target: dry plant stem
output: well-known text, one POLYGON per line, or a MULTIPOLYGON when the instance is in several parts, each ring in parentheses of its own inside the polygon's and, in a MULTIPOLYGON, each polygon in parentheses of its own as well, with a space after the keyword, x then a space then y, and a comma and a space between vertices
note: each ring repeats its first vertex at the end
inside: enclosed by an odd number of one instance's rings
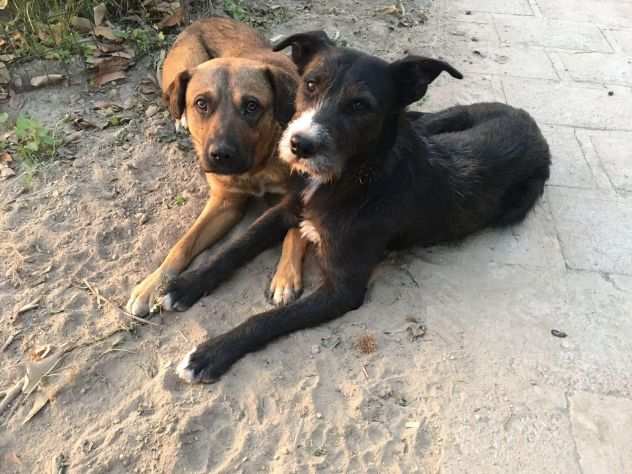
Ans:
POLYGON ((22 378, 11 388, 4 392, 4 398, 0 404, 0 415, 9 405, 22 391, 22 387, 24 384, 24 378, 22 378))
POLYGON ((124 310, 120 307, 114 303, 108 298, 100 294, 97 289, 91 285, 86 279, 81 280, 85 286, 97 299, 97 304, 99 304, 101 299, 124 315, 140 323, 155 326, 159 328, 160 324, 138 317, 124 310))

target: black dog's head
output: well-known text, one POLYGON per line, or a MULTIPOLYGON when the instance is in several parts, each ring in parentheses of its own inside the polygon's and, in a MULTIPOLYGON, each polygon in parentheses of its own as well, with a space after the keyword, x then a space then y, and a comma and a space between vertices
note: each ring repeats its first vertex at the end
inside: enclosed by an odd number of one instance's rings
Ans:
POLYGON ((390 63, 356 50, 336 47, 323 31, 294 34, 275 45, 275 51, 291 46, 293 59, 302 77, 296 96, 295 115, 283 135, 279 145, 279 156, 297 169, 324 181, 330 181, 339 177, 350 160, 367 156, 381 140, 385 127, 391 124, 407 106, 424 96, 428 86, 442 71, 446 71, 456 78, 462 78, 462 74, 445 62, 418 56, 412 56, 390 63))

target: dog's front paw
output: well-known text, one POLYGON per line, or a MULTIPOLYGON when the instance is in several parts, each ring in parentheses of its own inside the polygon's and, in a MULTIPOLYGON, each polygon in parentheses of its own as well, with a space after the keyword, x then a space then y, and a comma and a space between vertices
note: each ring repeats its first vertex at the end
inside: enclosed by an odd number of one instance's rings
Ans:
POLYGON ((235 345, 228 342, 226 336, 218 336, 199 345, 189 352, 177 366, 176 371, 180 378, 189 383, 212 383, 218 380, 230 367, 239 357, 235 349, 235 345))
POLYGON ((152 305, 155 301, 161 286, 164 282, 165 276, 163 272, 159 269, 149 275, 140 283, 134 288, 126 306, 126 310, 130 313, 136 316, 146 316, 151 310, 152 305))
POLYGON ((273 277, 266 295, 270 303, 276 306, 281 306, 286 305, 294 301, 300 297, 303 290, 301 270, 289 265, 283 266, 280 264, 273 277))
POLYGON ((189 271, 169 280, 166 284, 163 291, 163 296, 161 300, 162 309, 166 311, 184 311, 188 309, 204 295, 204 289, 201 275, 197 272, 193 271, 189 271))

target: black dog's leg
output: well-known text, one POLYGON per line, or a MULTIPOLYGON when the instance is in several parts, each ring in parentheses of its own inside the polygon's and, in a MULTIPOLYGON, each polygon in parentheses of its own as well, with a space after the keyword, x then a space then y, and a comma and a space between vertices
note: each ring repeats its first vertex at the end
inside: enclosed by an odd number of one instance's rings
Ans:
POLYGON ((298 224, 298 218, 290 200, 285 200, 266 212, 250 226, 244 234, 233 240, 212 259, 195 270, 186 271, 167 283, 163 293, 162 308, 168 311, 172 310, 181 311, 185 310, 192 305, 205 294, 210 292, 231 276, 233 272, 254 258, 265 250, 281 242, 288 230, 298 224))
POLYGON ((270 342, 279 337, 301 329, 315 326, 339 317, 361 305, 366 291, 366 280, 355 284, 345 283, 334 286, 326 283, 307 297, 292 304, 265 312, 252 317, 230 331, 210 339, 199 345, 184 358, 178 367, 178 375, 190 383, 210 383, 215 381, 229 369, 231 365, 248 353, 258 350, 270 342))

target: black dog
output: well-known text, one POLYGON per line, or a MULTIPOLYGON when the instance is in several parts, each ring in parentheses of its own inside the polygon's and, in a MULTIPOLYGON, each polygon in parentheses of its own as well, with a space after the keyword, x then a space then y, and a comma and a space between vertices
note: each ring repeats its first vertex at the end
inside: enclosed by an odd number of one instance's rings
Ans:
POLYGON ((178 368, 179 375, 189 382, 209 382, 218 378, 238 359, 283 335, 336 318, 362 305, 369 277, 387 249, 413 245, 430 245, 459 239, 488 226, 510 225, 522 220, 540 196, 549 174, 550 158, 548 146, 535 122, 526 112, 501 104, 483 104, 454 108, 435 114, 406 113, 405 107, 423 96, 428 86, 443 70, 460 79, 460 73, 442 61, 410 56, 391 64, 358 51, 335 47, 323 31, 293 35, 276 46, 277 51, 292 45, 292 56, 303 78, 297 95, 296 112, 279 145, 281 157, 306 175, 296 191, 256 221, 244 235, 229 243, 222 253, 197 271, 186 272, 168 286, 166 297, 175 309, 184 309, 225 280, 231 273, 265 249, 281 241, 288 229, 296 225, 316 246, 325 279, 314 293, 288 306, 255 315, 228 332, 204 342, 187 355, 178 368))

